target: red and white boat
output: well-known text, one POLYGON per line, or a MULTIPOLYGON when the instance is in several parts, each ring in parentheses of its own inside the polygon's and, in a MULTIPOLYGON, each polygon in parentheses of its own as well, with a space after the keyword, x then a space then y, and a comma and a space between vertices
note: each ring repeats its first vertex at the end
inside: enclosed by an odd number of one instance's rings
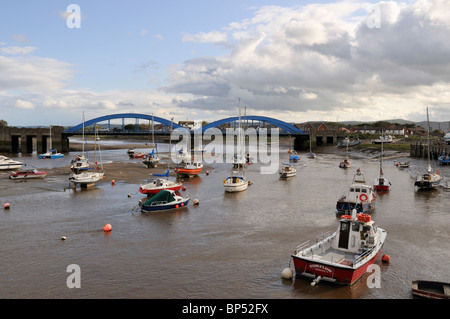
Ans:
POLYGON ((10 179, 22 179, 39 178, 43 178, 47 176, 48 172, 44 171, 39 171, 35 169, 33 170, 20 170, 15 172, 11 172, 11 173, 9 176, 10 179))
POLYGON ((129 149, 127 152, 128 155, 130 159, 137 158, 144 158, 146 154, 142 152, 137 152, 137 153, 133 150, 135 149, 129 149))
POLYGON ((182 183, 177 181, 172 181, 168 179, 169 177, 169 170, 164 174, 151 174, 154 176, 162 177, 151 181, 148 183, 140 186, 139 188, 139 192, 143 194, 152 195, 156 194, 163 190, 166 190, 179 191, 182 186, 182 183), (167 178, 162 178, 165 177, 167 178))
POLYGON ((308 277, 313 279, 312 285, 317 284, 321 280, 333 282, 338 284, 351 285, 357 281, 367 270, 370 265, 374 263, 377 258, 386 239, 387 234, 385 230, 377 227, 369 214, 361 214, 357 215, 356 210, 353 210, 352 215, 344 215, 341 217, 337 231, 331 234, 328 232, 317 237, 317 242, 312 245, 310 240, 298 246, 295 252, 292 256, 296 274, 308 277))
POLYGON ((143 194, 152 195, 159 193, 162 190, 166 190, 179 191, 182 186, 182 183, 180 182, 171 181, 166 179, 157 179, 147 183, 149 184, 141 185, 139 188, 139 192, 143 194))
POLYGON ((202 162, 196 161, 183 162, 185 161, 181 162, 179 167, 175 168, 174 171, 180 174, 185 175, 189 177, 192 177, 198 175, 202 170, 203 166, 202 162))

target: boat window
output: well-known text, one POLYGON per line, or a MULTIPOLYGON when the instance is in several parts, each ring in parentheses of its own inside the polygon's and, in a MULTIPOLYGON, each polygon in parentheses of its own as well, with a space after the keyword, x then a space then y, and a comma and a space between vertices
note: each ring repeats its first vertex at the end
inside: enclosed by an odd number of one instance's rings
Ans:
POLYGON ((359 223, 355 222, 353 222, 352 225, 352 231, 358 232, 359 230, 359 223))
POLYGON ((360 188, 356 188, 355 190, 356 192, 360 192, 361 191, 360 188))
POLYGON ((373 230, 376 235, 377 232, 377 227, 375 223, 373 223, 372 226, 373 230))
POLYGON ((367 189, 363 188, 362 191, 362 193, 367 193, 367 189))
POLYGON ((350 192, 354 192, 355 191, 354 188, 350 188, 350 192))

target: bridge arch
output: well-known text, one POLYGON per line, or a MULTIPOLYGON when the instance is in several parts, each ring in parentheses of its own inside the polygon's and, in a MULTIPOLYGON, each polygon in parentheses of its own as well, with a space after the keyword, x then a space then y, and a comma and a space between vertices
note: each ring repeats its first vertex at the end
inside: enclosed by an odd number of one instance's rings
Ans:
MULTIPOLYGON (((106 121, 108 121, 108 130, 109 128, 109 121, 115 119, 122 119, 122 124, 125 118, 144 119, 149 121, 153 120, 166 126, 170 127, 172 121, 159 117, 145 114, 133 113, 121 113, 115 114, 107 115, 95 118, 84 122, 72 127, 64 132, 67 133, 74 133, 83 129, 83 125, 86 127, 90 125, 106 121)), ((178 124, 174 122, 172 124, 172 128, 175 129, 180 128, 184 128, 178 124)))
MULTIPOLYGON (((291 134, 309 134, 292 125, 278 119, 262 116, 246 116, 241 118, 241 122, 248 124, 251 120, 252 124, 250 125, 254 126, 254 121, 268 123, 276 126, 280 128, 285 132, 291 134)), ((239 121, 239 117, 230 117, 226 118, 212 122, 202 127, 202 132, 205 132, 207 129, 217 127, 225 124, 239 121)))

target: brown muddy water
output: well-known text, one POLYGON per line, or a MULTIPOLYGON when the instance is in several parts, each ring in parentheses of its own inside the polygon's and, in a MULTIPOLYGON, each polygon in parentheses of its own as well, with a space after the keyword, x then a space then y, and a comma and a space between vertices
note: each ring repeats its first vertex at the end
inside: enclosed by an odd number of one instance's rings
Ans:
MULTIPOLYGON (((370 185, 379 172, 379 162, 366 154, 352 154, 352 169, 345 170, 337 167, 344 154, 335 148, 322 149, 314 161, 301 153, 296 176, 288 180, 280 180, 278 174, 260 174, 261 163, 247 166, 247 174, 252 184, 246 192, 226 194, 221 183, 231 169, 231 164, 212 163, 198 177, 183 181, 186 188, 181 194, 199 200, 200 205, 172 211, 149 213, 141 213, 136 203, 144 197, 138 191, 139 185, 147 181, 151 170, 144 167, 139 160, 129 160, 124 149, 101 151, 106 173, 106 179, 89 190, 71 189, 68 181, 69 163, 77 153, 68 153, 64 159, 38 160, 36 156, 9 156, 24 161, 28 166, 47 169, 50 173, 44 180, 10 181, 7 172, 0 173, 0 270, 0 298, 137 298, 160 299, 196 298, 345 299, 412 299, 410 283, 416 279, 449 281, 450 243, 450 191, 443 188, 425 192, 414 189, 414 176, 426 168, 426 160, 405 158, 385 159, 383 163, 384 176, 392 182, 391 191, 378 195, 375 212, 371 215, 378 226, 388 231, 387 240, 380 255, 390 255, 390 263, 375 262, 381 269, 381 287, 369 288, 366 275, 352 286, 337 286, 324 282, 313 288, 308 279, 298 278, 287 280, 281 278, 281 271, 290 265, 290 255, 297 245, 326 231, 334 231, 339 223, 335 213, 336 202, 351 182, 356 169, 361 167, 370 185), (80 288, 68 288, 69 265, 78 265, 80 288), (394 165, 398 160, 411 162, 410 168, 401 170, 394 165), (104 232, 102 227, 107 223, 112 224, 112 232, 104 232), (10 209, 2 209, 5 203, 10 203, 10 209)), ((450 167, 438 167, 446 179, 450 179, 450 167)), ((280 148, 280 157, 287 158, 286 148, 280 148)))

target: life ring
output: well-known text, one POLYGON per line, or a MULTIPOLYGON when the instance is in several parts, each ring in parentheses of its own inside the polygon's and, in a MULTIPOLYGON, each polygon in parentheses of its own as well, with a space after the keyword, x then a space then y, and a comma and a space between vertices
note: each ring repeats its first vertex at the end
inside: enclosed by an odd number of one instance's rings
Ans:
POLYGON ((359 214, 358 216, 358 220, 364 222, 369 222, 371 220, 371 216, 368 214, 359 214))
POLYGON ((366 194, 361 194, 360 197, 361 201, 363 201, 363 202, 367 200, 368 198, 366 194))

